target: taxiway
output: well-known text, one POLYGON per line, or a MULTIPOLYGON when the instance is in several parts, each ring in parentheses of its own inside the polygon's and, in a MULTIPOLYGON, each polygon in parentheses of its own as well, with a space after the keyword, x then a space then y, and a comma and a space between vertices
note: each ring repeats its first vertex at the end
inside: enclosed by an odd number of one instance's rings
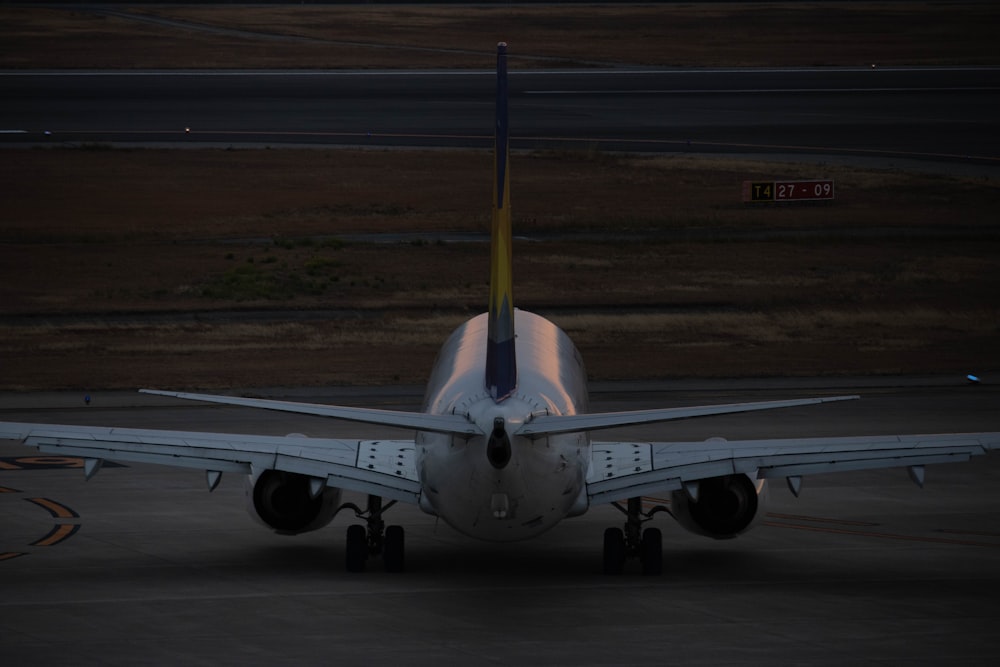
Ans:
MULTIPOLYGON (((780 484, 772 486, 768 514, 756 529, 733 541, 715 542, 686 533, 664 514, 654 520, 664 530, 665 574, 658 578, 601 575, 600 533, 622 519, 612 507, 598 507, 531 542, 497 545, 470 541, 409 505, 391 509, 392 521, 407 528, 407 573, 350 575, 343 570, 343 533, 351 517, 340 515, 328 529, 292 538, 277 536, 253 522, 244 510, 243 481, 231 475, 210 495, 199 472, 142 465, 106 468, 86 483, 80 470, 9 441, 0 443, 0 553, 24 554, 0 560, 0 651, 6 664, 66 664, 88 665, 273 663, 352 664, 747 665, 776 661, 818 665, 984 663, 1000 652, 1000 492, 1000 455, 928 468, 926 489, 917 489, 902 470, 806 477, 799 500, 780 484)), ((985 383, 974 387, 957 378, 687 382, 595 386, 594 410, 838 393, 860 393, 863 400, 768 413, 752 413, 629 430, 632 437, 664 439, 1000 430, 999 387, 985 383)), ((0 396, 0 419, 370 437, 370 426, 119 393, 96 393, 87 407, 78 393, 0 396)), ((271 396, 398 408, 418 408, 417 388, 267 391, 271 396)))

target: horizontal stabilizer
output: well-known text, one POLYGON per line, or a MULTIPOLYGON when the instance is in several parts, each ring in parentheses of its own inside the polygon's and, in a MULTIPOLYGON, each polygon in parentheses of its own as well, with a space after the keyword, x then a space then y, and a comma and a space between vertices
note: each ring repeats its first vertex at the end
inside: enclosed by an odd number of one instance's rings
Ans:
POLYGON ((464 436, 483 435, 479 428, 463 416, 448 414, 440 415, 412 412, 280 401, 217 395, 211 395, 143 389, 140 393, 222 404, 328 417, 352 421, 412 429, 419 431, 434 432, 464 436))
POLYGON ((716 415, 793 407, 847 400, 854 400, 860 397, 856 396, 847 396, 786 400, 660 409, 607 413, 594 413, 560 416, 540 416, 526 423, 517 431, 517 435, 535 437, 562 433, 591 431, 640 424, 661 422, 716 415))

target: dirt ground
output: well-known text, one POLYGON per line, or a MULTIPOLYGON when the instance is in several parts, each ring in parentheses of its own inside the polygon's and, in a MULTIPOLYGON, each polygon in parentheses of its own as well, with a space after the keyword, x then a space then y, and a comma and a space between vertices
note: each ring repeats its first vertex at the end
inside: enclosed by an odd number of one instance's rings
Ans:
MULTIPOLYGON (((5 151, 0 176, 9 188, 0 240, 0 348, 4 356, 2 388, 277 385, 421 382, 448 331, 486 305, 486 244, 447 241, 447 233, 486 232, 492 157, 477 151, 159 150, 55 148, 5 151), (351 241, 352 233, 420 233, 386 245, 351 241)), ((740 198, 742 180, 817 175, 817 166, 673 157, 633 157, 578 153, 516 154, 512 179, 516 232, 529 238, 515 244, 515 303, 554 318, 579 344, 593 379, 844 373, 953 372, 1000 367, 996 343, 1000 310, 995 209, 997 182, 827 166, 819 174, 836 182, 837 200, 822 205, 746 205, 740 198)))
MULTIPOLYGON (((3 150, 0 171, 4 192, 0 229, 0 390, 135 387, 201 388, 423 382, 443 337, 486 304, 487 250, 483 243, 450 241, 456 233, 486 232, 492 157, 480 151, 162 150, 84 146, 3 150), (360 242, 351 235, 374 232, 411 234, 391 243, 360 242)), ((694 158, 539 152, 514 155, 512 182, 516 233, 529 238, 515 243, 516 305, 550 316, 578 342, 593 379, 727 376, 984 372, 1000 368, 1000 285, 996 181, 871 169, 694 158), (739 195, 744 179, 834 178, 837 200, 819 205, 746 206, 739 195)), ((146 22, 81 8, 0 8, 0 67, 489 66, 496 30, 518 33, 524 65, 593 63, 718 64, 994 63, 995 3, 803 3, 634 6, 426 8, 420 7, 134 7, 126 13, 183 20, 185 26, 146 22)))
POLYGON ((948 2, 727 2, 630 4, 444 5, 106 5, 0 7, 0 68, 358 68, 441 67, 490 68, 496 41, 511 42, 511 67, 622 65, 692 66, 967 65, 996 63, 1000 7, 995 2, 960 0, 948 2))

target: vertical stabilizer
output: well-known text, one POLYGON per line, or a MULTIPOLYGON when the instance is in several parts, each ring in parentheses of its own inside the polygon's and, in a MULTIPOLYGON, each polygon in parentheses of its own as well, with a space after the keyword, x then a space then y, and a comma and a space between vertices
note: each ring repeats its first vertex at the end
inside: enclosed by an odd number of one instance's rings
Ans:
POLYGON ((512 296, 512 239, 509 200, 509 159, 507 84, 507 44, 502 42, 497 45, 497 79, 495 133, 495 164, 491 244, 491 268, 486 371, 486 385, 495 401, 501 401, 513 393, 517 382, 515 353, 514 316, 512 296))

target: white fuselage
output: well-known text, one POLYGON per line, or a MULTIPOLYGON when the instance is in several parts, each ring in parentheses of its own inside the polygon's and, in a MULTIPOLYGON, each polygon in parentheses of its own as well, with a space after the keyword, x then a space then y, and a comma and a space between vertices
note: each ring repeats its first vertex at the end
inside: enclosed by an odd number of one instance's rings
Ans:
MULTIPOLYGON (((500 468, 487 457, 487 436, 461 437, 419 431, 416 440, 416 464, 422 487, 421 506, 464 534, 485 540, 504 541, 524 539, 540 534, 568 516, 584 512, 587 506, 585 482, 591 458, 587 433, 573 433, 537 438, 510 436, 510 462, 500 468)), ((456 330, 443 345, 430 377, 424 403, 424 412, 436 414, 460 414, 470 417, 487 435, 493 430, 496 417, 502 418, 510 435, 521 424, 538 415, 569 415, 587 411, 586 377, 580 354, 566 334, 543 317, 518 309, 515 319, 518 376, 516 392, 497 403, 488 393, 484 383, 487 333, 487 314, 474 317, 456 330)))

